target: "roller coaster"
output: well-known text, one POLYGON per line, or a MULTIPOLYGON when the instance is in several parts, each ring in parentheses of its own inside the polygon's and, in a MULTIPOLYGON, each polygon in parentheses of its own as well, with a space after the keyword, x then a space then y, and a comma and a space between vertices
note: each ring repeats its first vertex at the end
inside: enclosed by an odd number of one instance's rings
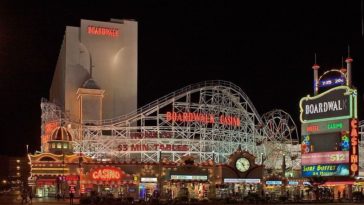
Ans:
POLYGON ((42 117, 42 150, 46 144, 48 138, 46 126, 50 123, 55 123, 66 127, 73 136, 74 153, 80 153, 101 161, 118 161, 157 162, 161 160, 176 162, 180 160, 185 156, 192 156, 196 162, 202 162, 213 160, 218 163, 225 163, 231 154, 240 147, 256 156, 256 163, 264 163, 267 168, 279 169, 283 156, 287 156, 287 167, 299 168, 300 153, 297 129, 295 124, 290 115, 282 110, 274 110, 261 116, 256 109, 251 101, 241 88, 230 82, 224 81, 208 81, 189 85, 158 99, 128 114, 116 118, 97 121, 86 121, 82 123, 76 122, 56 105, 43 99, 41 103, 42 117))

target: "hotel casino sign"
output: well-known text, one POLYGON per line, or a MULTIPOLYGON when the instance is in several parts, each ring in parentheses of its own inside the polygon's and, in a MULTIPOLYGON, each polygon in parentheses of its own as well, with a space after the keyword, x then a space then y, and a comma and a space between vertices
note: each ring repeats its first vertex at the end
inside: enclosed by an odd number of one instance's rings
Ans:
POLYGON ((318 122, 323 121, 331 120, 346 119, 354 117, 356 118, 357 96, 357 91, 350 88, 346 86, 340 86, 329 90, 323 93, 313 97, 308 96, 301 99, 300 102, 300 119, 302 123, 318 122))

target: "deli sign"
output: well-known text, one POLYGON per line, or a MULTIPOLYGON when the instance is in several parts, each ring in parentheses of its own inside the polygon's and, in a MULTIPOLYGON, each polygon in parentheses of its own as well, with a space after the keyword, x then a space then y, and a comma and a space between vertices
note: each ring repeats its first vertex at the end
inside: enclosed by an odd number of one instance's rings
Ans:
POLYGON ((357 112, 352 110, 356 108, 356 90, 351 89, 346 86, 340 86, 329 90, 319 95, 312 97, 308 96, 301 99, 300 102, 300 120, 304 123, 317 122, 329 120, 346 119, 357 116, 352 116, 357 112))

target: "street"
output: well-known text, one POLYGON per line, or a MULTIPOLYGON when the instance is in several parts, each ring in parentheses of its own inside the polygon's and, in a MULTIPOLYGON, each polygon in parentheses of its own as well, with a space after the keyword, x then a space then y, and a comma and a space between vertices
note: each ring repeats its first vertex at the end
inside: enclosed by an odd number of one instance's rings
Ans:
MULTIPOLYGON (((16 191, 11 191, 7 193, 1 193, 0 196, 0 203, 1 205, 5 205, 10 204, 8 205, 15 204, 22 204, 22 200, 20 193, 20 191, 16 191)), ((69 201, 69 199, 62 200, 62 199, 58 201, 54 198, 33 198, 32 203, 30 203, 28 200, 28 203, 23 203, 24 204, 32 204, 35 205, 40 204, 44 205, 48 204, 57 205, 61 205, 70 204, 69 201)), ((74 199, 74 204, 79 204, 79 200, 78 199, 74 199)))
MULTIPOLYGON (((22 201, 21 196, 19 191, 10 191, 12 192, 5 193, 1 193, 0 196, 0 203, 1 205, 22 204, 22 201)), ((28 202, 23 204, 44 205, 48 204, 55 205, 65 205, 70 204, 69 199, 62 200, 57 201, 57 199, 53 198, 33 198, 32 203, 28 202)), ((356 204, 360 204, 358 203, 340 203, 336 202, 334 203, 319 203, 320 205, 333 204, 343 205, 356 204)), ((290 204, 295 205, 293 204, 306 205, 313 205, 316 203, 284 203, 286 204, 290 204)), ((77 205, 79 204, 79 199, 74 199, 74 204, 77 205)), ((238 203, 235 205, 239 205, 242 203, 238 203)), ((211 205, 216 205, 213 203, 211 203, 211 205)), ((247 205, 247 203, 244 203, 244 205, 247 205)), ((198 205, 199 203, 195 204, 198 205)))

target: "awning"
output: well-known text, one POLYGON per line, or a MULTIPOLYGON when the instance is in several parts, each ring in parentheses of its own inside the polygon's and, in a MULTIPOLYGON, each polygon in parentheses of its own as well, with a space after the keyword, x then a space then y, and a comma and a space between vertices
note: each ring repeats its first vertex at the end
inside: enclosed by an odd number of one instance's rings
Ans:
POLYGON ((324 186, 327 185, 353 185, 355 181, 329 181, 331 182, 326 182, 323 184, 324 186))

